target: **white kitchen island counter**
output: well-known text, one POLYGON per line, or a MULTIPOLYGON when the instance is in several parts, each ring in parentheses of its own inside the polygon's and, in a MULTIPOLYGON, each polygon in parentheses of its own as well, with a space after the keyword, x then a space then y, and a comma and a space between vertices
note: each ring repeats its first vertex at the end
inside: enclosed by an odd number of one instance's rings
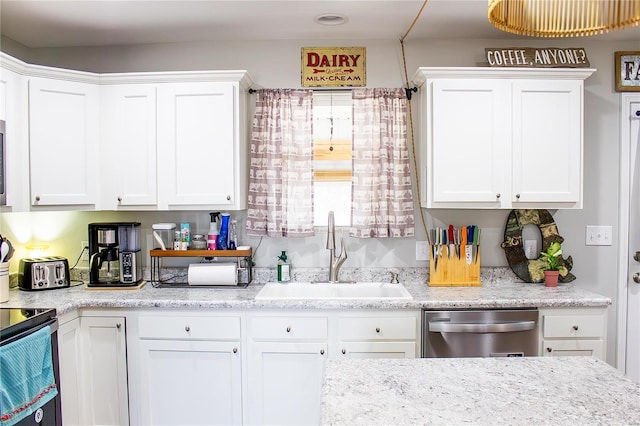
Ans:
POLYGON ((421 425, 425 424, 524 425, 640 425, 640 385, 634 383, 608 364, 591 357, 528 357, 524 358, 465 358, 328 360, 326 364, 322 400, 322 425, 421 425))

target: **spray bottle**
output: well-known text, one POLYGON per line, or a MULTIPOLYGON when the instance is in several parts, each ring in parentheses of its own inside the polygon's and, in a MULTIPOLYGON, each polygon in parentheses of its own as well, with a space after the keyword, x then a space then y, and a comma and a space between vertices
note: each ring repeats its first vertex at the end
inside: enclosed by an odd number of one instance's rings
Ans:
POLYGON ((217 221, 219 218, 220 212, 210 212, 211 221, 210 222, 210 226, 207 237, 207 250, 216 250, 217 246, 217 241, 219 232, 218 229, 218 225, 217 221))
POLYGON ((290 266, 287 262, 287 258, 286 251, 282 251, 280 256, 278 256, 277 271, 277 282, 286 282, 290 281, 290 266))

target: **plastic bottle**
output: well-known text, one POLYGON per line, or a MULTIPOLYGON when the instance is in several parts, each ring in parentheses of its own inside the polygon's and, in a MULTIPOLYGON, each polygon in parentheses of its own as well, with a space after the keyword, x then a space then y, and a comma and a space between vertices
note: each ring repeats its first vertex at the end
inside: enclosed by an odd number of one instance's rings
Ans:
POLYGON ((228 236, 230 213, 221 213, 221 220, 220 231, 218 236, 217 245, 218 250, 228 250, 228 236))
POLYGON ((286 282, 290 281, 290 266, 287 262, 287 258, 286 251, 282 251, 280 256, 278 256, 277 273, 277 282, 286 282))
POLYGON ((228 243, 228 249, 231 250, 236 250, 237 248, 237 234, 236 221, 237 220, 233 219, 230 222, 229 230, 228 243))
POLYGON ((207 250, 217 250, 217 242, 219 234, 218 227, 217 219, 219 218, 220 212, 209 212, 211 220, 210 222, 210 226, 207 237, 207 250))

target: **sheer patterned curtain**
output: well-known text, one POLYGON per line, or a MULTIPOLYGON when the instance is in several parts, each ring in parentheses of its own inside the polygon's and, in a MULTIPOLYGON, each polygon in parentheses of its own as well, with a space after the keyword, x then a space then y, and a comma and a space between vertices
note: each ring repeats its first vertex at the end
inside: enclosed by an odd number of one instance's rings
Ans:
POLYGON ((278 237, 304 237, 313 235, 313 179, 312 90, 279 89, 269 90, 258 90, 252 132, 246 229, 248 235, 278 237))
POLYGON ((352 192, 351 223, 350 235, 357 238, 386 237, 409 237, 414 235, 415 230, 413 196, 412 192, 409 155, 407 145, 407 101, 404 89, 354 89, 352 94, 353 102, 353 169, 352 192))

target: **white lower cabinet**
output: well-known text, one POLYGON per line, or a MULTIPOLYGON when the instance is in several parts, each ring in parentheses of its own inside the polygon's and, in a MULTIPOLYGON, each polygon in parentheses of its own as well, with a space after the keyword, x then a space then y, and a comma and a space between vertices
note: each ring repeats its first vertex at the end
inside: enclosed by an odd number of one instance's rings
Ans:
POLYGON ((284 315, 280 313, 270 315, 260 314, 248 316, 248 337, 247 375, 248 424, 264 424, 295 425, 318 424, 320 420, 320 403, 324 362, 328 355, 328 317, 324 315, 307 316, 301 313, 293 315, 284 315))
POLYGON ((138 417, 136 423, 148 425, 221 425, 242 424, 241 319, 239 315, 210 316, 206 314, 191 315, 166 313, 149 315, 141 314, 138 318, 138 358, 136 378, 138 387, 138 399, 137 403, 138 417))
POLYGON ((248 315, 247 384, 248 424, 319 424, 321 414, 320 407, 324 364, 327 359, 344 357, 357 358, 414 358, 419 352, 418 341, 420 315, 418 311, 360 311, 345 313, 338 311, 312 311, 302 313, 264 312, 248 315))
POLYGON ((82 394, 81 371, 80 365, 81 359, 80 349, 81 335, 80 320, 75 312, 63 315, 59 320, 58 337, 58 343, 60 382, 59 382, 61 399, 63 424, 73 426, 83 424, 80 413, 80 406, 79 402, 82 394))
POLYGON ((129 425, 127 371, 126 332, 125 316, 82 316, 80 320, 82 341, 83 389, 85 390, 81 396, 82 404, 80 411, 83 425, 129 425))
POLYGON ((581 308, 577 309, 540 309, 541 337, 541 356, 593 356, 606 362, 605 346, 606 342, 606 308, 581 308))

